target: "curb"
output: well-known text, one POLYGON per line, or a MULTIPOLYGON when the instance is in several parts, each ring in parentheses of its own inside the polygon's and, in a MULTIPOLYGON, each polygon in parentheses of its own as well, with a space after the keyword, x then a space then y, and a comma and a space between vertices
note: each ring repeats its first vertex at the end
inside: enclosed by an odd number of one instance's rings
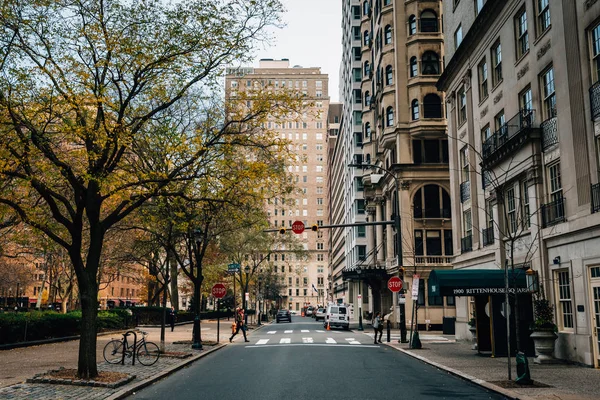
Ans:
MULTIPOLYGON (((80 339, 80 334, 75 336, 70 336, 55 338, 32 341, 22 342, 0 345, 0 351, 33 346, 71 341, 80 339)), ((127 331, 126 329, 121 330, 102 332, 97 333, 97 336, 104 336, 117 334, 121 334, 127 331)), ((132 328, 128 330, 137 329, 136 328, 132 328)))
POLYGON ((507 397, 508 399, 515 400, 537 400, 532 397, 519 394, 509 389, 506 389, 488 382, 484 380, 474 377, 463 372, 433 361, 409 351, 384 342, 384 344, 420 361, 433 366, 439 369, 447 372, 462 379, 507 397))
POLYGON ((187 366, 195 361, 208 355, 226 346, 226 344, 218 344, 216 347, 205 352, 192 357, 181 363, 161 372, 160 373, 121 390, 105 399, 106 400, 118 400, 123 399, 137 391, 142 389, 187 366))

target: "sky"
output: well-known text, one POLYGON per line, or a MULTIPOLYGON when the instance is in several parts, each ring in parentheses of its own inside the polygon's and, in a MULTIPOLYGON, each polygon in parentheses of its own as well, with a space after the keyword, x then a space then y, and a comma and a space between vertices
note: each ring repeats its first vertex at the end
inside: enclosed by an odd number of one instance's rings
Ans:
POLYGON ((282 16, 286 26, 281 29, 274 29, 272 34, 276 37, 271 46, 259 50, 253 66, 258 67, 259 59, 264 58, 280 59, 289 58, 290 66, 299 65, 306 67, 321 67, 321 72, 329 75, 329 95, 332 102, 339 102, 339 71, 342 49, 341 40, 342 32, 341 28, 342 0, 281 0, 288 11, 282 16))

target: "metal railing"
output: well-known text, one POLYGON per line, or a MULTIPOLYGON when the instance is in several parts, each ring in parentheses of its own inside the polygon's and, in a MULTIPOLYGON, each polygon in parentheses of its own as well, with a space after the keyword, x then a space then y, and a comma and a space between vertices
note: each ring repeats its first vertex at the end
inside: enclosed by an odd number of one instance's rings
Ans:
POLYGON ((461 252, 464 253, 472 251, 472 235, 468 235, 468 236, 461 238, 461 252))
POLYGON ((466 200, 470 199, 470 181, 465 181, 460 184, 460 197, 461 203, 465 202, 466 200))
POLYGON ((523 109, 502 126, 489 138, 483 143, 482 149, 483 157, 484 159, 490 156, 508 142, 512 138, 527 128, 532 128, 534 121, 534 116, 535 110, 523 109))
POLYGON ((550 203, 541 205, 542 221, 542 227, 545 228, 556 224, 565 221, 564 204, 564 198, 562 197, 550 203))
POLYGON ((544 151, 551 146, 559 142, 558 133, 558 123, 556 115, 556 110, 552 109, 550 118, 549 118, 540 124, 542 131, 542 150, 544 151))
POLYGON ((600 115, 600 80, 591 86, 589 90, 590 98, 591 111, 592 117, 592 121, 595 121, 600 115))
POLYGON ((483 246, 486 246, 494 244, 494 239, 495 241, 494 235, 494 231, 493 227, 487 227, 489 228, 484 228, 482 231, 482 242, 483 246))
POLYGON ((591 185, 591 212, 594 213, 600 211, 600 183, 595 184, 591 185))
POLYGON ((429 265, 438 265, 451 264, 452 258, 453 257, 443 256, 416 256, 415 259, 415 264, 420 265, 428 266, 429 265))

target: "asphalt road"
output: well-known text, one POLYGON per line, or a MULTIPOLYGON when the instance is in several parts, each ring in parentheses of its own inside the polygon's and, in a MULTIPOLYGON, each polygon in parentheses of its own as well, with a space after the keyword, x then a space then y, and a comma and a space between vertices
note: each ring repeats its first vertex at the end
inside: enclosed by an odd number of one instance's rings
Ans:
POLYGON ((361 332, 337 330, 326 331, 321 323, 308 318, 294 316, 291 323, 272 324, 248 335, 249 343, 244 342, 240 332, 232 345, 207 356, 187 367, 129 397, 136 400, 147 399, 259 400, 310 399, 345 400, 364 399, 502 399, 503 397, 457 378, 403 354, 385 345, 373 345, 373 338, 361 332))

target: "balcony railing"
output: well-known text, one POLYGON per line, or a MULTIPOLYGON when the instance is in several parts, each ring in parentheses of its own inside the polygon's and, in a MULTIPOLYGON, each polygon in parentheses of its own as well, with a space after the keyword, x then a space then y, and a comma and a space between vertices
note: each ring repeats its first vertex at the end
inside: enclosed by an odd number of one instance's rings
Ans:
POLYGON ((565 221, 564 210, 564 198, 562 197, 554 201, 546 204, 541 205, 542 220, 542 224, 543 228, 545 228, 559 223, 565 221))
POLYGON ((482 238, 483 246, 493 245, 494 243, 494 231, 493 227, 487 227, 489 228, 484 228, 482 231, 482 238))
POLYGON ((591 195, 592 201, 591 208, 592 206, 591 212, 594 213, 600 211, 600 183, 595 184, 591 185, 591 195))
POLYGON ((551 113, 551 117, 540 124, 542 131, 542 150, 544 151, 548 148, 559 142, 558 133, 558 123, 556 115, 556 111, 554 108, 551 113))
POLYGON ((469 199, 470 199, 470 181, 465 181, 460 184, 460 196, 461 204, 469 199))
POLYGON ((442 265, 447 264, 451 264, 452 258, 453 257, 443 256, 416 256, 415 259, 415 264, 425 266, 442 265))
POLYGON ((524 130, 533 126, 534 120, 534 114, 535 110, 523 109, 517 114, 502 126, 484 142, 482 148, 483 158, 485 159, 489 157, 506 144, 511 139, 524 130))
POLYGON ((468 236, 461 238, 461 252, 464 253, 472 251, 472 235, 468 235, 468 236))
POLYGON ((596 121, 597 118, 600 117, 600 80, 590 87, 589 91, 590 95, 590 101, 591 107, 592 121, 596 121))

